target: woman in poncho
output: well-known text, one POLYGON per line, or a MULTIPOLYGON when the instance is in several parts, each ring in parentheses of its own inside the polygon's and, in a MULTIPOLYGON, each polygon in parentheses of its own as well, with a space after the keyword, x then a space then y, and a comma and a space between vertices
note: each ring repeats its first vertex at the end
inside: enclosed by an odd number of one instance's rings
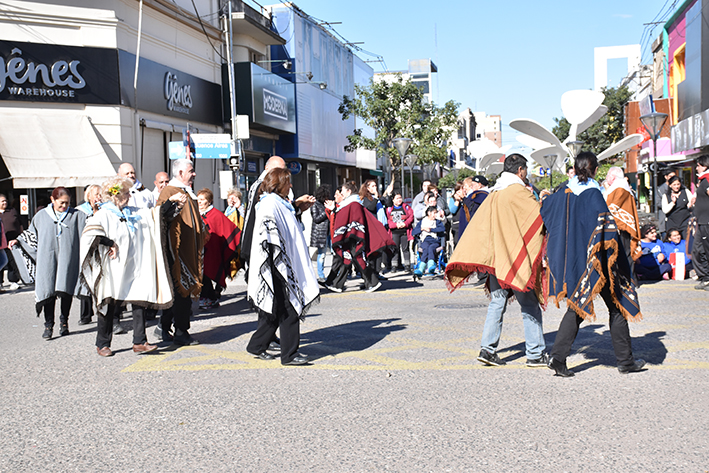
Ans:
POLYGON ((628 262, 615 220, 604 200, 599 185, 594 179, 598 166, 597 158, 592 152, 582 152, 575 160, 575 175, 569 179, 568 183, 543 201, 541 215, 547 230, 548 239, 547 250, 548 265, 546 290, 548 295, 559 307, 559 302, 566 299, 568 309, 560 324, 548 364, 557 376, 569 377, 575 374, 567 368, 566 361, 581 324, 584 320, 595 321, 593 299, 600 293, 609 311, 609 326, 619 372, 624 373, 639 371, 644 367, 645 361, 633 357, 627 320, 638 320, 642 318, 628 262))
POLYGON ((213 192, 205 187, 197 193, 197 201, 200 213, 209 233, 204 249, 202 288, 199 303, 200 309, 208 310, 219 306, 219 296, 214 287, 214 283, 218 284, 219 294, 226 286, 226 276, 230 274, 230 266, 232 261, 238 257, 238 249, 241 233, 234 223, 222 213, 213 207, 213 192))
POLYGON ((308 247, 293 207, 287 199, 291 186, 289 170, 274 167, 264 178, 255 209, 254 229, 251 246, 248 281, 248 299, 258 313, 258 327, 248 343, 247 351, 263 360, 270 360, 275 358, 266 351, 274 338, 276 330, 280 327, 281 363, 285 365, 301 365, 309 362, 308 357, 298 353, 300 337, 299 323, 312 303, 319 299, 318 283, 310 261, 308 247))
POLYGON ((26 266, 35 283, 35 295, 37 316, 44 310, 45 327, 42 337, 47 340, 52 338, 55 321, 55 309, 56 299, 60 298, 60 336, 69 335, 68 320, 73 296, 78 295, 79 285, 79 241, 86 219, 86 214, 70 207, 70 195, 65 187, 56 187, 51 194, 51 204, 36 213, 27 229, 17 239, 9 242, 10 248, 19 243, 26 266))
POLYGON ((151 209, 139 209, 127 206, 130 196, 131 181, 121 177, 115 177, 105 182, 102 187, 104 202, 96 213, 88 219, 81 240, 81 261, 82 279, 89 288, 92 295, 98 317, 96 344, 97 353, 101 356, 112 356, 111 348, 113 320, 116 309, 130 302, 133 308, 133 352, 140 354, 154 351, 157 347, 148 343, 145 329, 144 308, 167 309, 172 305, 173 295, 163 248, 161 225, 175 216, 186 199, 179 195, 162 205, 151 209))

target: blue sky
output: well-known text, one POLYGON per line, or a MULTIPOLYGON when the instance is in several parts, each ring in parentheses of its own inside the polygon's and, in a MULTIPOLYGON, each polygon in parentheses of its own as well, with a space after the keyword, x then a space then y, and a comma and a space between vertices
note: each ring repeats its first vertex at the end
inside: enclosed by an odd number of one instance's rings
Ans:
MULTIPOLYGON (((503 123, 503 144, 515 144, 516 132, 506 125, 514 118, 531 118, 551 129, 554 117, 561 117, 560 97, 567 90, 593 88, 593 47, 643 44, 643 63, 650 63, 649 43, 659 35, 662 25, 657 24, 651 36, 643 24, 667 18, 674 10, 673 4, 682 4, 684 0, 631 0, 551 1, 541 0, 507 1, 450 0, 438 2, 379 0, 342 1, 338 0, 298 0, 294 3, 309 15, 328 22, 343 22, 333 27, 350 42, 365 42, 360 47, 384 57, 388 70, 405 70, 408 59, 431 58, 438 66, 438 101, 456 100, 464 108, 501 115, 503 123)), ((626 73, 625 61, 613 60, 608 63, 609 86, 615 86, 626 73)), ((383 70, 382 64, 371 63, 376 73, 383 70)), ((362 53, 357 54, 364 59, 373 59, 362 53)))

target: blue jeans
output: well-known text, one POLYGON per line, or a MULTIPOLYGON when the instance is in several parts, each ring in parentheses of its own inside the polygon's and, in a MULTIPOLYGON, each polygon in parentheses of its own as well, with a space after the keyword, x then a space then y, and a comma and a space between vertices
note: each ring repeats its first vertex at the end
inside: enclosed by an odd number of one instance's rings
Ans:
POLYGON ((317 270, 319 279, 325 279, 324 270, 325 259, 327 248, 323 247, 317 249, 317 270))
MULTIPOLYGON (((521 307, 525 335, 526 355, 528 359, 536 359, 540 358, 546 347, 543 334, 542 321, 542 313, 534 291, 526 292, 514 291, 515 296, 521 307)), ((489 279, 491 298, 484 327, 481 344, 481 348, 491 353, 496 353, 502 330, 503 318, 507 305, 507 290, 501 288, 496 277, 489 274, 489 279)))

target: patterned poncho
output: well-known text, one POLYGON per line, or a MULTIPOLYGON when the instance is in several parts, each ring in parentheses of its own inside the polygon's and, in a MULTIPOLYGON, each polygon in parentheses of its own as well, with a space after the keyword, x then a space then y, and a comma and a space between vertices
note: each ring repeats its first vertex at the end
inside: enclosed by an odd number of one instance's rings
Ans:
POLYGON ((308 247, 300 225, 295 216, 295 212, 290 203, 275 194, 270 193, 263 195, 254 210, 255 214, 249 268, 249 281, 247 293, 248 299, 261 316, 271 319, 276 319, 274 293, 274 282, 277 277, 288 297, 288 303, 298 316, 303 318, 311 304, 319 299, 319 285, 311 264, 308 247))
POLYGON ((332 241, 333 248, 346 264, 350 264, 352 260, 356 259, 362 268, 366 265, 365 258, 370 258, 384 251, 388 251, 395 245, 388 232, 372 213, 368 211, 358 202, 357 197, 353 195, 343 201, 335 214, 332 241))
POLYGON ((637 320, 642 318, 636 292, 631 280, 630 266, 622 246, 616 222, 599 190, 590 188, 577 195, 565 186, 543 201, 541 212, 548 234, 547 254, 548 258, 548 295, 559 307, 559 302, 566 298, 567 305, 585 320, 595 320, 593 300, 601 291, 605 284, 609 282, 613 301, 627 320, 637 320))

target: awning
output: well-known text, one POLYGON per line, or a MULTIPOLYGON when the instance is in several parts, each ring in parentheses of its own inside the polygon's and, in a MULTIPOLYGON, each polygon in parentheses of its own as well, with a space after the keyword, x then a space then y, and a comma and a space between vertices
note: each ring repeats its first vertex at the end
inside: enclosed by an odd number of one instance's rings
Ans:
POLYGON ((116 172, 105 152, 87 116, 80 110, 51 110, 31 108, 4 108, 0 109, 0 154, 13 180, 14 188, 53 188, 58 186, 73 187, 81 187, 91 184, 100 184, 111 176, 115 176, 116 172))

